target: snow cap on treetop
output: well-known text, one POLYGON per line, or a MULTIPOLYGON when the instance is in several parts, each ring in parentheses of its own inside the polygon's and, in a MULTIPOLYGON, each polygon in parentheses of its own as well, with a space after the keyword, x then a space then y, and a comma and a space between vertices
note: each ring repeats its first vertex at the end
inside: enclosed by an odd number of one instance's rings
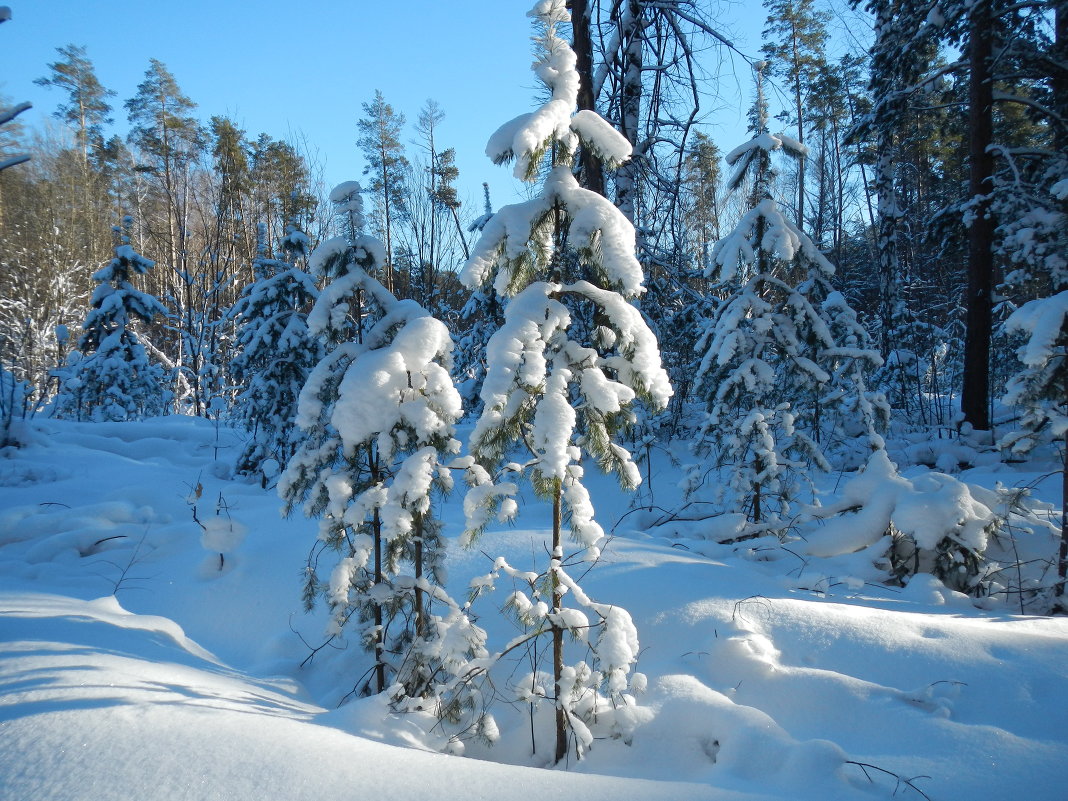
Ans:
POLYGON ((346 181, 339 184, 332 189, 329 194, 329 200, 334 203, 340 203, 350 200, 353 195, 357 195, 363 190, 358 181, 346 181))
POLYGON ((580 82, 575 53, 565 40, 556 35, 556 25, 568 22, 570 18, 563 0, 541 0, 527 15, 539 19, 546 27, 545 35, 538 39, 545 51, 532 66, 533 71, 551 92, 551 98, 536 111, 523 114, 504 124, 490 138, 485 151, 494 163, 501 164, 515 159, 514 175, 521 180, 534 181, 541 158, 550 148, 554 140, 565 153, 573 153, 580 142, 592 150, 609 168, 617 166, 631 156, 631 146, 627 139, 593 111, 575 112, 580 82))

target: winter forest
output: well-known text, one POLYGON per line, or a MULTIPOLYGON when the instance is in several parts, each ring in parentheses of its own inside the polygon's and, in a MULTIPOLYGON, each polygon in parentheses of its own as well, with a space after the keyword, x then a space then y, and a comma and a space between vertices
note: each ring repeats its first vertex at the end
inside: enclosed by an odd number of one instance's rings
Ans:
MULTIPOLYGON (((527 12, 530 82, 491 102, 501 119, 477 141, 444 141, 441 104, 403 110, 361 78, 362 103, 337 119, 364 160, 362 174, 330 184, 309 140, 256 134, 188 97, 167 65, 154 57, 128 100, 103 85, 85 45, 58 43, 36 82, 56 104, 44 129, 27 123, 28 103, 0 96, 0 799, 319 799, 323 796, 510 800, 546 793, 605 800, 1065 799, 1068 778, 1068 5, 1050 0, 767 0, 743 5, 766 21, 756 49, 738 44, 710 0, 540 0, 527 12), (746 133, 731 141, 710 121, 707 94, 730 68, 744 88, 746 133), (468 188, 456 157, 483 144, 502 181, 468 188), (854 45, 834 41, 830 20, 843 11, 860 27, 854 45)), ((0 40, 19 37, 19 7, 0 7, 0 40)), ((523 16, 524 8, 493 4, 485 14, 523 16)))

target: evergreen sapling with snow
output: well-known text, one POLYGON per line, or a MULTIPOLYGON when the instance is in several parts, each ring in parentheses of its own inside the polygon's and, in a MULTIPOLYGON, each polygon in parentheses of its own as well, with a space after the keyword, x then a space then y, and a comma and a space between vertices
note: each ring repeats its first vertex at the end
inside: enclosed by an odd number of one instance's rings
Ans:
MULTIPOLYGON (((311 257, 312 266, 333 280, 321 293, 308 319, 312 333, 322 338, 329 350, 312 371, 300 394, 296 420, 303 437, 278 486, 288 511, 301 502, 306 515, 319 518, 319 536, 306 568, 305 600, 309 607, 322 595, 332 612, 331 635, 355 634, 372 656, 372 664, 353 686, 356 693, 388 692, 394 703, 409 709, 413 704, 438 711, 456 698, 443 698, 466 670, 468 659, 484 656, 484 633, 470 622, 464 610, 442 591, 444 547, 432 507, 434 493, 450 490, 452 478, 446 464, 460 448, 453 429, 461 413, 460 400, 449 374, 452 341, 446 327, 413 301, 399 301, 370 274, 381 269, 384 252, 380 241, 359 232, 357 199, 347 196, 354 217, 350 236, 325 241, 311 257), (320 565, 331 551, 338 555, 327 575, 319 575, 320 565)), ((478 720, 487 732, 494 731, 489 718, 478 720)))
POLYGON ((73 354, 67 367, 57 371, 62 384, 56 400, 56 415, 81 420, 108 421, 132 420, 163 413, 165 403, 162 368, 150 359, 137 324, 149 326, 157 316, 166 316, 167 311, 157 298, 134 288, 132 280, 135 275, 145 275, 155 264, 136 252, 128 242, 133 219, 126 216, 123 229, 113 228, 117 241, 114 259, 92 276, 98 285, 91 298, 91 308, 82 326, 83 332, 78 342, 79 353, 73 354))
POLYGON ((579 80, 574 52, 557 32, 569 19, 563 0, 542 0, 529 12, 539 27, 534 71, 551 96, 538 109, 506 123, 490 139, 486 152, 495 163, 515 161, 515 177, 542 185, 533 199, 501 208, 486 224, 460 279, 473 290, 492 290, 507 300, 502 327, 491 336, 486 351, 487 370, 481 393, 484 407, 470 438, 469 490, 465 500, 468 539, 477 536, 495 517, 504 521, 516 515, 517 478, 528 476, 535 493, 553 505, 553 539, 548 568, 540 574, 520 571, 498 558, 492 573, 477 585, 486 590, 502 572, 527 588, 513 593, 508 604, 527 629, 508 649, 546 634, 552 641, 551 673, 538 669, 515 687, 521 699, 535 702, 549 696, 554 707, 555 763, 566 758, 571 742, 578 757, 591 746, 595 731, 627 739, 634 726, 632 690, 644 685, 644 678, 632 672, 638 653, 637 633, 628 613, 620 606, 598 603, 584 593, 569 569, 583 558, 596 561, 604 537, 583 482, 585 457, 616 476, 624 488, 633 489, 641 479, 633 459, 616 440, 635 420, 634 404, 640 400, 655 410, 663 408, 672 394, 655 338, 631 300, 642 294, 643 271, 635 256, 635 231, 624 215, 602 196, 579 186, 572 171, 578 147, 589 148, 610 168, 629 158, 631 145, 595 112, 576 110, 579 80), (565 658, 565 632, 579 642, 589 657, 570 664, 565 658), (566 521, 580 553, 565 555, 562 528, 566 521))
POLYGON ((1005 325, 1008 332, 1024 336, 1024 341, 1017 353, 1021 366, 1008 382, 1004 402, 1020 411, 1016 429, 1002 438, 1001 445, 1016 454, 1027 454, 1047 440, 1060 444, 1062 465, 1062 505, 1061 538, 1057 556, 1057 580, 1054 587, 1054 595, 1060 608, 1065 610, 1065 585, 1068 578, 1068 256, 1068 158, 1062 153, 1046 167, 1029 196, 1040 198, 1042 202, 1015 216, 1006 225, 1005 248, 1018 266, 1008 280, 1020 284, 1041 284, 1047 279, 1048 294, 1025 303, 1010 316, 1005 325))
POLYGON ((235 339, 236 355, 231 364, 231 372, 240 389, 234 405, 236 420, 248 430, 249 437, 236 463, 236 473, 257 477, 264 486, 288 460, 294 449, 292 438, 295 425, 297 398, 312 368, 322 355, 322 345, 308 330, 307 314, 318 293, 313 278, 300 267, 307 262, 307 236, 290 225, 281 243, 285 259, 276 259, 268 257, 265 225, 258 228, 258 254, 253 263, 255 282, 247 286, 229 313, 237 328, 235 339))
POLYGON ((727 188, 737 191, 747 177, 752 181, 747 210, 732 231, 714 244, 707 273, 728 291, 697 346, 703 354, 696 389, 706 399, 707 411, 695 447, 698 456, 711 458, 711 468, 693 467, 689 478, 691 491, 708 482, 713 472, 726 471, 715 498, 729 511, 745 514, 751 523, 773 529, 784 527, 800 480, 812 467, 830 471, 829 453, 861 443, 863 452, 850 454, 855 466, 884 445, 877 429, 889 413, 882 398, 867 393, 864 373, 882 362, 847 302, 828 282, 835 270, 807 236, 782 213, 774 196, 773 154, 779 151, 803 159, 804 147, 788 136, 769 134, 761 61, 756 67, 757 98, 750 116, 753 139, 728 154, 725 161, 734 169, 727 188))

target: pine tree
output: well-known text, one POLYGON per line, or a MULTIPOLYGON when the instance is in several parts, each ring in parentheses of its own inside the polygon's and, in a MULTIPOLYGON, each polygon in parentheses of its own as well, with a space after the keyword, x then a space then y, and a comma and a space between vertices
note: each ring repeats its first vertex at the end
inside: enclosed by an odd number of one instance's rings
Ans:
MULTIPOLYGON (((830 17, 829 12, 816 10, 814 0, 764 0, 764 6, 769 12, 763 35, 765 40, 761 51, 771 64, 773 73, 782 77, 787 83, 793 104, 792 115, 799 143, 804 144, 808 119, 805 113, 818 78, 827 65, 825 51, 827 36, 826 24, 830 17)), ((798 160, 797 186, 796 223, 799 229, 806 229, 805 210, 805 159, 798 160)))
POLYGON ((285 258, 280 260, 269 258, 266 251, 266 227, 260 226, 259 252, 254 264, 257 280, 246 287, 227 315, 236 327, 235 346, 237 352, 229 368, 240 389, 234 404, 235 417, 249 433, 249 439, 237 460, 236 469, 239 474, 257 476, 264 486, 276 471, 267 469, 264 463, 271 458, 280 466, 285 465, 294 451, 292 436, 295 426, 297 398, 312 368, 322 356, 322 346, 308 330, 307 313, 318 294, 314 281, 299 265, 307 260, 307 237, 291 226, 281 243, 285 258))
POLYGON ((150 58, 150 65, 135 97, 125 101, 131 127, 128 139, 145 159, 144 172, 153 176, 162 194, 166 210, 166 219, 162 237, 167 249, 168 266, 179 271, 185 267, 187 229, 185 217, 189 196, 189 181, 188 170, 203 145, 203 131, 191 112, 197 107, 182 91, 173 75, 162 62, 150 58))
POLYGON ((174 76, 162 62, 150 58, 150 65, 134 97, 124 103, 131 127, 127 138, 139 156, 138 174, 149 175, 152 189, 150 206, 158 210, 153 215, 139 215, 140 224, 156 244, 165 269, 159 278, 168 289, 164 295, 174 307, 171 329, 176 332, 177 340, 166 349, 179 375, 180 385, 186 387, 185 396, 177 399, 179 405, 189 405, 194 414, 206 414, 210 400, 208 388, 203 382, 208 370, 204 343, 210 334, 207 328, 209 320, 201 305, 204 287, 195 265, 189 213, 194 194, 193 168, 205 143, 204 131, 192 113, 197 106, 181 89, 174 76))
POLYGON ((84 47, 70 44, 56 49, 63 60, 49 64, 50 76, 35 80, 36 85, 61 89, 67 93, 68 99, 58 107, 54 116, 70 125, 75 130, 77 143, 82 152, 83 160, 88 163, 90 150, 103 144, 103 126, 111 122, 110 115, 111 107, 106 98, 116 95, 114 91, 106 89, 101 85, 84 47))
POLYGON ((317 199, 312 193, 311 178, 308 164, 298 151, 289 142, 274 140, 265 134, 261 134, 250 143, 249 162, 249 176, 253 212, 249 217, 266 223, 268 241, 275 241, 284 236, 285 226, 294 220, 309 220, 313 218, 317 199))
MULTIPOLYGON (((91 297, 91 308, 83 324, 83 332, 78 343, 81 355, 60 373, 62 387, 56 402, 56 415, 82 420, 120 421, 161 414, 164 406, 162 369, 150 360, 141 337, 135 327, 138 322, 148 326, 157 315, 166 315, 166 309, 155 297, 135 289, 131 282, 134 275, 145 275, 155 264, 136 252, 129 243, 129 234, 133 221, 128 217, 124 219, 125 229, 115 249, 115 257, 92 277, 99 284, 91 297)), ((119 239, 119 228, 114 232, 119 239)))
POLYGON ((79 154, 79 195, 77 209, 80 244, 86 261, 103 260, 106 244, 93 234, 108 222, 106 201, 101 203, 104 191, 98 171, 94 169, 104 147, 103 127, 111 122, 109 97, 116 94, 101 85, 84 47, 70 44, 56 49, 62 59, 48 65, 51 72, 49 76, 35 80, 36 85, 63 90, 68 97, 58 107, 53 116, 67 124, 74 132, 79 154))
MULTIPOLYGON (((827 452, 839 439, 860 437, 873 450, 883 446, 876 429, 879 403, 866 394, 864 370, 882 363, 843 296, 828 284, 834 268, 802 231, 782 214, 773 196, 775 174, 771 158, 779 150, 802 158, 801 145, 788 137, 769 134, 762 70, 765 63, 756 64, 757 97, 750 115, 753 139, 728 154, 725 161, 734 169, 727 188, 737 190, 748 176, 752 186, 746 212, 732 231, 714 245, 708 271, 730 294, 717 309, 700 344, 704 356, 698 372, 698 390, 706 399, 708 412, 695 447, 701 457, 714 457, 712 470, 727 468, 728 478, 719 488, 732 511, 745 512, 753 523, 779 526, 795 493, 793 468, 830 470, 827 452)), ((691 487, 700 486, 708 470, 695 468, 691 487)))
MULTIPOLYGON (((487 373, 481 394, 485 406, 471 436, 470 488, 465 504, 469 539, 477 535, 495 515, 507 518, 515 513, 515 481, 493 479, 521 448, 529 453, 524 465, 504 470, 528 476, 536 494, 553 504, 553 537, 549 568, 535 580, 497 559, 495 570, 529 581, 530 593, 516 592, 508 602, 533 637, 548 633, 552 642, 552 682, 555 706, 556 762, 566 758, 570 735, 579 756, 590 746, 594 708, 626 707, 630 671, 637 656, 637 634, 626 610, 590 600, 569 573, 561 529, 568 520, 573 540, 593 559, 603 535, 583 483, 584 455, 618 477, 623 488, 634 488, 641 479, 629 452, 614 440, 635 420, 633 405, 640 400, 659 411, 672 394, 655 339, 637 309, 627 301, 642 294, 642 270, 634 255, 634 230, 624 215, 602 196, 579 186, 571 170, 579 143, 611 169, 629 157, 630 145, 592 110, 576 110, 579 81, 574 53, 557 31, 569 19, 563 0, 541 0, 530 13, 539 26, 535 72, 551 96, 541 107, 502 126, 491 138, 486 151, 497 164, 515 160, 514 176, 529 182, 541 181, 540 194, 526 202, 504 207, 491 217, 460 276, 470 289, 493 289, 508 300, 503 325, 490 339, 486 353, 487 373), (589 647, 593 663, 564 664, 565 630, 589 647), (585 610, 564 607, 565 592, 585 610)), ((531 698, 530 688, 547 683, 532 676, 522 682, 524 698, 531 698)), ((624 718, 615 718, 615 736, 627 736, 624 718)))
POLYGON ((686 219, 686 227, 693 237, 692 248, 697 261, 703 264, 713 243, 720 238, 720 226, 722 210, 722 182, 720 162, 723 155, 718 146, 705 134, 697 131, 686 155, 681 189, 683 193, 683 213, 686 219))
MULTIPOLYGON (((446 705, 440 694, 463 671, 467 658, 485 655, 484 634, 439 586, 444 554, 440 525, 430 507, 433 494, 451 488, 451 476, 444 463, 460 449, 453 428, 461 413, 460 400, 449 375, 452 341, 446 327, 412 301, 399 301, 371 276, 383 266, 383 244, 353 228, 349 235, 324 242, 311 256, 312 267, 333 280, 321 293, 309 318, 310 329, 329 349, 311 373, 300 394, 297 419, 303 437, 278 486, 288 512, 302 501, 306 515, 320 518, 320 534, 306 571, 305 599, 309 607, 322 595, 332 610, 332 633, 355 632, 374 659, 358 690, 381 693, 390 687, 393 701, 431 697, 430 706, 446 705), (338 552, 338 559, 325 580, 316 570, 325 548, 338 552), (436 604, 444 614, 432 613, 436 604)), ((358 186, 349 182, 331 193, 355 226, 360 217, 358 186)))
POLYGON ((404 213, 406 205, 404 176, 408 163, 400 136, 406 119, 384 100, 382 93, 376 90, 373 102, 363 104, 364 117, 358 121, 359 137, 357 142, 367 163, 363 172, 371 178, 369 188, 375 199, 376 226, 385 244, 386 261, 381 265, 381 280, 387 291, 395 291, 395 271, 393 263, 394 227, 404 213))

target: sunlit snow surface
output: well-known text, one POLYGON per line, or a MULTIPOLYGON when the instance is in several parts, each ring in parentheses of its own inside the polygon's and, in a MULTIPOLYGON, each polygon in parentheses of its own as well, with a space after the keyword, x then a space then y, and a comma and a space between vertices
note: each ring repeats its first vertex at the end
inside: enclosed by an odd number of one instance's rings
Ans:
MULTIPOLYGON (((913 780, 932 799, 996 798, 1059 801, 1068 787, 1068 620, 1015 617, 1006 605, 987 612, 924 576, 895 591, 840 572, 840 564, 779 554, 764 562, 692 539, 662 540, 634 530, 643 514, 625 516, 582 586, 594 597, 630 610, 642 641, 638 669, 649 677, 633 742, 597 741, 586 760, 565 770, 541 770, 552 750, 546 706, 535 712, 537 754, 532 754, 528 706, 497 710, 502 742, 492 748, 469 745, 469 759, 432 753, 440 744, 419 718, 394 715, 376 698, 337 703, 354 686, 361 653, 325 648, 301 668, 326 625, 325 614, 301 612, 298 575, 315 536, 314 520, 281 520, 273 493, 225 478, 241 440, 204 420, 168 418, 133 424, 39 423, 35 444, 0 461, 0 799, 294 799, 334 797, 497 799, 572 796, 585 799, 822 799, 922 798, 887 774, 847 763, 867 763, 913 780), (191 517, 193 503, 201 520, 227 515, 248 532, 222 556, 191 517)), ((490 569, 485 553, 505 555, 517 569, 536 569, 543 558, 549 509, 525 497, 516 529, 492 530, 471 550, 452 549, 449 589, 461 597, 469 579, 490 569)), ((590 470, 591 488, 601 524, 610 531, 630 503, 590 470)), ((502 586, 477 611, 495 650, 515 633, 496 610, 511 588, 502 586)), ((677 471, 654 459, 656 503, 670 504, 677 471)), ((967 477, 977 483, 1023 483, 1035 477, 988 468, 967 477)), ((454 538, 462 525, 460 494, 441 509, 454 538)), ((1039 485, 1039 497, 1057 501, 1050 481, 1039 485)))

